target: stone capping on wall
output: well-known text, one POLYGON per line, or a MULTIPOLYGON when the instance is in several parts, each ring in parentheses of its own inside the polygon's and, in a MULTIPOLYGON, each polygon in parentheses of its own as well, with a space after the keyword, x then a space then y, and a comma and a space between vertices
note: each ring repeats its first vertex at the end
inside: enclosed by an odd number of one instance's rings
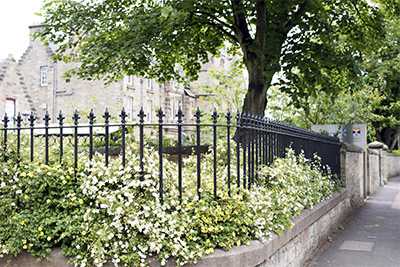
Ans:
POLYGON ((385 144, 378 141, 374 141, 374 142, 368 144, 368 147, 371 149, 379 149, 388 150, 388 146, 385 144))
POLYGON ((359 147, 361 146, 350 144, 345 142, 341 142, 341 150, 346 150, 348 152, 356 152, 360 153, 364 152, 363 148, 359 147))
MULTIPOLYGON (((342 188, 341 192, 335 192, 332 197, 319 203, 310 210, 308 209, 302 211, 293 221, 293 228, 286 230, 279 236, 274 234, 271 239, 264 240, 264 242, 256 240, 252 240, 249 245, 236 246, 227 251, 220 249, 216 249, 212 254, 206 255, 196 264, 187 264, 183 267, 215 267, 219 266, 242 267, 253 267, 261 264, 291 240, 345 199, 348 195, 347 189, 342 188)), ((7 257, 0 259, 0 266, 15 267, 63 267, 72 266, 67 264, 68 258, 60 254, 60 248, 54 248, 49 256, 51 263, 44 259, 37 264, 36 258, 25 251, 21 252, 16 258, 12 258, 10 263, 7 263, 7 257)), ((148 261, 150 267, 158 267, 159 263, 152 256, 148 261)), ((176 261, 172 259, 167 262, 166 267, 176 267, 176 261)), ((108 267, 114 266, 110 261, 103 266, 108 267)))
POLYGON ((378 155, 379 155, 379 148, 378 150, 376 149, 368 149, 369 154, 378 155))

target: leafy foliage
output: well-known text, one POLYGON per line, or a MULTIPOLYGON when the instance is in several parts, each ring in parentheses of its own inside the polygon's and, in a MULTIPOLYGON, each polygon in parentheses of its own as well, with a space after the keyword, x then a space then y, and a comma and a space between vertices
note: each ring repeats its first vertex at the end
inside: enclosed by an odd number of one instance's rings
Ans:
POLYGON ((235 114, 240 111, 243 104, 244 96, 246 92, 245 83, 242 66, 237 63, 233 63, 233 68, 229 70, 219 69, 211 69, 210 74, 211 78, 216 79, 219 84, 201 85, 199 88, 211 95, 203 98, 205 100, 214 103, 219 107, 220 107, 226 104, 231 107, 231 113, 235 114))
POLYGON ((400 69, 399 53, 400 48, 398 19, 390 18, 382 26, 387 35, 382 41, 382 46, 372 51, 360 65, 363 71, 358 76, 358 82, 354 82, 339 73, 334 74, 338 86, 343 88, 335 97, 330 93, 316 88, 311 94, 298 95, 294 100, 289 93, 281 92, 281 88, 272 88, 268 94, 271 101, 268 111, 270 115, 277 119, 309 129, 312 124, 330 124, 363 123, 368 124, 368 136, 369 142, 377 139, 382 141, 393 149, 399 133, 400 109, 399 99, 400 69))
POLYGON ((366 83, 376 89, 382 97, 381 104, 377 107, 373 108, 372 111, 376 116, 372 121, 376 131, 376 135, 378 140, 383 142, 394 149, 393 140, 397 140, 399 134, 400 120, 400 34, 399 19, 389 19, 385 24, 386 30, 388 34, 384 41, 384 45, 365 62, 365 79, 366 83))
MULTIPOLYGON (((68 73, 67 78, 75 74, 82 78, 91 79, 105 78, 109 81, 120 79, 122 74, 144 76, 164 81, 172 79, 185 82, 196 79, 201 63, 207 62, 209 55, 218 55, 220 48, 228 43, 232 53, 240 49, 243 56, 243 62, 249 73, 249 85, 244 104, 244 110, 254 114, 263 115, 267 103, 266 93, 271 84, 273 75, 282 70, 285 78, 281 80, 283 90, 295 98, 313 94, 317 89, 333 94, 341 90, 346 80, 355 79, 360 73, 360 63, 363 59, 362 55, 378 47, 384 33, 382 28, 383 14, 376 6, 369 5, 368 1, 338 0, 311 1, 293 0, 283 2, 279 0, 267 1, 234 0, 228 1, 204 0, 173 0, 155 1, 151 0, 93 1, 76 0, 72 1, 46 0, 43 13, 47 27, 37 35, 47 42, 59 46, 55 59, 80 64, 68 73)), ((395 3, 386 5, 392 10, 395 3)))
POLYGON ((231 197, 227 185, 227 148, 223 142, 218 143, 217 168, 217 199, 213 195, 213 152, 204 155, 201 162, 201 198, 197 193, 196 169, 197 160, 194 155, 184 159, 182 201, 178 199, 177 163, 164 158, 164 206, 159 202, 159 189, 158 154, 150 148, 145 148, 143 180, 139 162, 139 146, 128 135, 127 165, 122 168, 121 159, 113 159, 106 168, 104 158, 97 153, 91 162, 83 153, 79 153, 78 169, 73 168, 73 154, 67 149, 61 165, 55 155, 59 152, 55 149, 50 152, 50 166, 42 164, 43 156, 35 153, 35 161, 31 162, 24 156, 30 146, 24 143, 20 165, 15 156, 15 144, 11 140, 7 152, 2 151, 0 156, 8 159, 0 161, 0 258, 9 254, 16 255, 23 250, 44 258, 54 246, 61 246, 63 252, 77 266, 102 266, 108 259, 118 264, 123 262, 129 266, 145 266, 148 255, 155 255, 163 266, 170 257, 176 258, 178 265, 196 260, 218 248, 226 249, 248 243, 252 239, 279 233, 291 226, 291 219, 305 208, 309 208, 333 194, 334 182, 329 177, 329 169, 321 170, 318 159, 308 160, 302 154, 296 157, 293 150, 289 149, 285 159, 277 159, 271 167, 261 167, 259 174, 259 186, 246 190, 235 185, 236 176, 235 157, 231 156, 232 180, 231 197))
POLYGON ((276 88, 271 88, 269 95, 271 104, 267 109, 267 113, 274 119, 308 129, 311 129, 311 125, 316 124, 344 124, 361 123, 368 124, 368 140, 371 141, 375 140, 375 131, 371 121, 379 119, 379 116, 370 111, 380 108, 381 102, 384 98, 377 89, 367 85, 354 90, 343 90, 334 98, 327 93, 323 92, 319 92, 316 96, 311 96, 306 99, 298 100, 298 109, 294 104, 290 96, 281 92, 276 88))

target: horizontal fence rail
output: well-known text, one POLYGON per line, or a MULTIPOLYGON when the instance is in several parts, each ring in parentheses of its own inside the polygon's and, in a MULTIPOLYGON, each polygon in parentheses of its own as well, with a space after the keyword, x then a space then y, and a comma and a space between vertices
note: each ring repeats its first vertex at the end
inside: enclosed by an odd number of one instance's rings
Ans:
POLYGON ((0 130, 2 132, 1 149, 7 151, 9 144, 8 139, 10 135, 16 135, 16 149, 19 163, 21 156, 21 138, 29 138, 30 161, 35 161, 34 154, 35 149, 34 140, 38 138, 44 139, 44 163, 49 165, 49 146, 58 145, 60 164, 64 155, 64 149, 67 144, 73 147, 75 170, 78 165, 79 147, 85 145, 87 154, 91 160, 95 152, 94 142, 100 140, 104 145, 104 152, 105 165, 108 166, 110 157, 114 154, 111 144, 117 137, 121 144, 116 154, 122 158, 122 166, 126 166, 126 136, 129 128, 138 130, 140 166, 141 173, 140 180, 144 181, 143 164, 145 144, 144 140, 146 128, 153 128, 158 132, 156 148, 159 154, 159 194, 160 202, 163 203, 163 181, 164 177, 163 162, 163 155, 168 154, 167 147, 163 146, 164 129, 174 129, 177 136, 177 143, 175 150, 177 154, 179 199, 182 200, 182 184, 183 158, 185 151, 183 136, 184 132, 190 131, 194 137, 193 152, 197 159, 197 180, 197 193, 201 198, 201 150, 205 148, 201 138, 207 135, 213 140, 209 144, 209 150, 213 152, 213 171, 214 197, 217 198, 217 185, 218 181, 217 164, 217 142, 219 138, 225 138, 227 153, 227 185, 231 195, 231 153, 236 156, 236 186, 249 189, 257 184, 259 167, 271 164, 276 157, 284 157, 288 147, 292 147, 298 155, 302 150, 307 158, 312 158, 315 153, 321 158, 321 164, 330 166, 332 173, 340 177, 340 142, 338 138, 328 136, 269 119, 243 113, 231 114, 229 109, 223 117, 214 110, 210 116, 211 121, 201 120, 205 115, 197 107, 193 123, 185 123, 183 112, 180 107, 176 115, 176 123, 167 123, 163 120, 166 114, 160 108, 156 114, 158 118, 158 123, 145 123, 146 115, 142 107, 138 115, 139 120, 135 123, 127 122, 127 113, 122 109, 117 122, 110 122, 111 115, 107 109, 102 116, 104 123, 95 123, 96 117, 92 111, 87 115, 88 123, 80 123, 81 117, 77 110, 72 117, 72 123, 66 124, 64 115, 60 112, 57 118, 58 123, 53 125, 49 123, 51 119, 47 112, 43 118, 44 124, 34 123, 39 121, 32 112, 25 123, 19 113, 15 118, 9 118, 6 113, 2 120, 3 126, 0 130), (218 129, 224 129, 225 137, 217 135, 218 129), (236 151, 232 151, 232 142, 236 142, 236 151), (211 129, 211 133, 203 133, 206 127, 211 129))

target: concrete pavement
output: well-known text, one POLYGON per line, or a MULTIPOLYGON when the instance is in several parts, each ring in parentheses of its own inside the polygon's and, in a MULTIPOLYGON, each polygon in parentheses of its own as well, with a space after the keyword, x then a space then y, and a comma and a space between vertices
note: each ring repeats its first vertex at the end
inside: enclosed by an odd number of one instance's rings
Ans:
POLYGON ((332 239, 327 248, 322 252, 319 255, 309 266, 316 267, 400 267, 400 176, 389 179, 389 183, 384 187, 379 189, 377 193, 367 199, 365 205, 346 222, 332 239))

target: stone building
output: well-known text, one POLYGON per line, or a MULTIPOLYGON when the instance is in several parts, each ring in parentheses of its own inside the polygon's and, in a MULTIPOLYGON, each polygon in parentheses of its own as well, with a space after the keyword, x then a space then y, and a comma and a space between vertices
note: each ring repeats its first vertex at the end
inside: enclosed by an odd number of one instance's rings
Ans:
MULTIPOLYGON (((202 83, 216 83, 207 73, 209 68, 222 66, 229 69, 231 58, 224 53, 218 58, 213 59, 207 64, 202 66, 202 70, 199 74, 199 80, 188 87, 173 81, 160 84, 154 79, 145 79, 141 77, 128 76, 107 86, 103 80, 87 81, 73 78, 67 83, 63 77, 66 71, 74 67, 74 63, 55 62, 52 60, 56 47, 46 46, 39 40, 35 40, 30 36, 30 43, 20 60, 16 62, 11 55, 0 63, 0 117, 5 113, 11 118, 20 111, 25 121, 32 111, 38 118, 38 123, 43 123, 42 119, 47 111, 50 115, 52 123, 57 123, 56 118, 60 111, 70 120, 75 110, 79 111, 82 121, 87 120, 87 115, 92 108, 99 121, 103 120, 102 116, 107 107, 113 117, 117 118, 123 106, 128 114, 128 121, 136 121, 139 110, 143 106, 147 122, 157 122, 156 109, 162 107, 166 114, 165 120, 169 122, 175 122, 179 106, 184 110, 186 122, 194 118, 194 108, 199 106, 204 109, 212 108, 212 104, 200 99, 199 95, 205 95, 197 87, 202 83)), ((43 25, 29 26, 31 35, 36 31, 42 29, 43 25)))
POLYGON ((10 55, 4 60, 0 61, 0 113, 2 117, 6 112, 9 118, 13 118, 15 114, 17 109, 19 109, 23 115, 27 116, 31 110, 36 112, 30 93, 27 86, 26 86, 24 78, 20 71, 18 67, 18 63, 14 59, 12 55, 10 55))

